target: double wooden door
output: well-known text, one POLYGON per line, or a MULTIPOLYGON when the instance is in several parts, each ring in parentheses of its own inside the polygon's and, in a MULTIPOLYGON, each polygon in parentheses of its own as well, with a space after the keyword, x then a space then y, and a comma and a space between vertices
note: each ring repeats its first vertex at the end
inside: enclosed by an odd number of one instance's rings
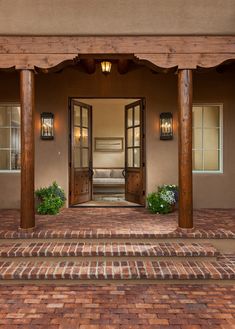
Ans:
MULTIPOLYGON (((70 205, 74 205, 92 200, 92 178, 93 174, 92 159, 92 106, 73 100, 72 99, 71 104, 70 120, 71 124, 70 173, 70 205)), ((145 136, 144 131, 144 108, 142 100, 140 100, 125 106, 125 168, 123 172, 125 179, 125 200, 142 205, 145 205, 145 161, 144 140, 145 136)))

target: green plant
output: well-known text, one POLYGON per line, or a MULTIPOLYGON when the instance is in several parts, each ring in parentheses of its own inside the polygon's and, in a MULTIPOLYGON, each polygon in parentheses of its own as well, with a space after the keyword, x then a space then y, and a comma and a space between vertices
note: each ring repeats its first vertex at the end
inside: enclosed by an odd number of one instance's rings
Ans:
POLYGON ((54 215, 60 212, 59 211, 63 206, 66 200, 64 191, 63 190, 56 182, 53 182, 49 187, 41 188, 35 191, 35 193, 39 201, 39 205, 37 206, 37 210, 38 214, 47 215, 45 214, 54 215))
POLYGON ((158 187, 157 191, 149 194, 147 198, 147 202, 148 208, 152 213, 158 213, 165 214, 171 212, 175 204, 178 200, 178 187, 175 185, 163 185, 158 187))
POLYGON ((171 210, 171 206, 167 201, 163 200, 158 192, 152 192, 154 193, 150 193, 147 198, 148 209, 153 213, 160 213, 165 214, 170 212, 171 210))

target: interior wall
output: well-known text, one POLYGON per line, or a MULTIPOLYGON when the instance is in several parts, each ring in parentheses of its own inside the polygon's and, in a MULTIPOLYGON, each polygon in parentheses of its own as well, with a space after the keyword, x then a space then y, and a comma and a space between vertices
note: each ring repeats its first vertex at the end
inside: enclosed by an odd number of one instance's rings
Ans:
POLYGON ((135 101, 131 99, 129 100, 123 99, 81 99, 81 102, 84 102, 92 106, 92 131, 93 159, 93 167, 103 168, 107 168, 118 167, 124 168, 125 164, 125 152, 124 147, 125 143, 124 120, 124 110, 126 105, 135 101), (104 152, 95 150, 95 138, 101 138, 99 137, 112 138, 119 137, 123 139, 123 150, 120 152, 104 152))
MULTIPOLYGON (((69 174, 68 165, 69 160, 68 153, 68 97, 119 97, 146 98, 146 185, 148 193, 155 189, 158 184, 177 184, 178 178, 178 157, 177 108, 177 76, 172 74, 154 74, 144 67, 131 71, 125 75, 119 75, 114 65, 111 75, 106 77, 98 70, 93 76, 75 70, 69 69, 57 74, 42 74, 36 75, 36 101, 35 130, 35 175, 36 187, 45 186, 55 180, 65 189, 66 195, 68 195, 69 174), (44 141, 40 139, 40 113, 49 111, 55 113, 55 139, 51 141, 44 141), (174 120, 174 137, 172 141, 163 141, 159 139, 159 116, 160 112, 172 112, 174 120)), ((224 108, 223 112, 224 170, 223 174, 194 174, 194 207, 232 208, 235 204, 234 200, 235 190, 235 131, 234 127, 235 115, 234 71, 221 74, 211 72, 202 74, 194 74, 194 103, 223 103, 224 108)), ((0 208, 12 208, 19 207, 20 179, 20 174, 12 174, 0 173, 0 208)), ((0 101, 19 101, 18 75, 9 73, 0 73, 0 101)))

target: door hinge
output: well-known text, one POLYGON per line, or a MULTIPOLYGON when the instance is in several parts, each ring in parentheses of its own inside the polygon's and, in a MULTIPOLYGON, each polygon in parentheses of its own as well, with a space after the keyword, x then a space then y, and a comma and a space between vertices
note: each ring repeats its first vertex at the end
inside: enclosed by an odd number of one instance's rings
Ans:
POLYGON ((71 190, 70 192, 69 190, 69 196, 73 195, 72 194, 71 190))
POLYGON ((69 162, 69 166, 71 169, 71 162, 69 162))
POLYGON ((145 97, 142 101, 143 107, 145 110, 146 106, 146 101, 145 97))
POLYGON ((145 167, 145 162, 144 163, 143 161, 142 166, 145 167))
POLYGON ((143 190, 143 196, 145 196, 145 190, 143 190))

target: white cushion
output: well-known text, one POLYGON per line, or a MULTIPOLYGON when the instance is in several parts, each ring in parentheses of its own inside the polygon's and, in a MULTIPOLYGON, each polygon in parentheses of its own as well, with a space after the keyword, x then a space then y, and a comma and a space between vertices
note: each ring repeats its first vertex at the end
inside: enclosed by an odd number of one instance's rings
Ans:
POLYGON ((93 183, 97 185, 118 185, 125 184, 125 179, 123 178, 96 178, 94 176, 93 180, 93 183))

